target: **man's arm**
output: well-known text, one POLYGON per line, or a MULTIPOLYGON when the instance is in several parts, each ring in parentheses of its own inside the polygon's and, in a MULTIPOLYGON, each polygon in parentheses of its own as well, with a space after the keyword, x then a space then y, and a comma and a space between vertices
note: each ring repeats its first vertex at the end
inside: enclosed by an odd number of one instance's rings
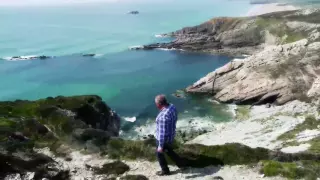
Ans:
POLYGON ((164 146, 165 141, 166 127, 166 120, 165 116, 162 116, 159 120, 159 143, 158 148, 163 148, 164 146))

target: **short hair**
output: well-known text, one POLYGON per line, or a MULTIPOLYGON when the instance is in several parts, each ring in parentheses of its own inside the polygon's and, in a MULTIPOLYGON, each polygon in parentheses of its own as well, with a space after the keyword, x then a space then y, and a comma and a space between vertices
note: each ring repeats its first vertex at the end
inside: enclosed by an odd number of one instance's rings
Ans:
POLYGON ((155 103, 157 103, 157 104, 165 106, 169 104, 167 100, 165 95, 161 94, 162 95, 157 95, 155 98, 155 103))

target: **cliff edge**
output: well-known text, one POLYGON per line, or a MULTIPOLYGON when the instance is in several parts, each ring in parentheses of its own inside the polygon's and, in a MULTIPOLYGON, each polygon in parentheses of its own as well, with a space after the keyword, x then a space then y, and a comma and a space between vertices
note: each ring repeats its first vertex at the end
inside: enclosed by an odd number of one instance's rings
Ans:
MULTIPOLYGON (((232 52, 252 54, 251 56, 241 60, 234 60, 222 67, 210 73, 206 76, 187 88, 186 91, 192 93, 203 93, 210 94, 216 99, 223 102, 242 104, 259 104, 270 103, 283 104, 289 101, 296 99, 304 101, 318 101, 318 97, 320 78, 320 62, 320 11, 315 9, 313 10, 304 10, 285 12, 280 12, 239 20, 231 19, 233 25, 226 23, 220 26, 218 35, 212 37, 220 43, 219 49, 214 47, 210 41, 206 41, 203 50, 208 51, 232 52), (246 52, 242 50, 251 50, 246 52)), ((176 32, 172 34, 178 37, 175 42, 179 40, 182 35, 176 32)), ((192 41, 186 41, 189 43, 184 43, 184 48, 192 41)), ((185 34, 186 30, 179 31, 185 34)), ((193 34, 192 36, 199 37, 199 35, 193 34)), ((202 27, 203 25, 192 28, 202 27)), ((214 30, 211 32, 218 32, 214 30)))

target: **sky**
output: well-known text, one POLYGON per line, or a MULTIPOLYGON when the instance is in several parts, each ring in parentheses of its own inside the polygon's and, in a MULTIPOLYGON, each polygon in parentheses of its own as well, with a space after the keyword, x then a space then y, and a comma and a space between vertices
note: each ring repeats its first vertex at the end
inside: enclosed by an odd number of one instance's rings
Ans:
POLYGON ((122 0, 0 0, 0 6, 20 6, 37 5, 55 5, 62 4, 79 3, 84 3, 101 2, 111 2, 124 1, 122 0))

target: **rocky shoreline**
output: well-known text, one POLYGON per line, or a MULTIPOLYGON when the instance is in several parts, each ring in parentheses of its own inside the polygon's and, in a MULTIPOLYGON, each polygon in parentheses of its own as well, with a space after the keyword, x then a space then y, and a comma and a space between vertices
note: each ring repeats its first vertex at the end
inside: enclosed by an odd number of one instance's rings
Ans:
MULTIPOLYGON (((216 124, 214 130, 188 136, 181 132, 175 143, 175 149, 189 167, 185 170, 179 170, 172 167, 174 174, 162 179, 228 179, 257 179, 265 176, 269 179, 318 179, 320 175, 320 149, 319 90, 320 14, 320 10, 297 10, 299 11, 279 12, 256 17, 236 18, 216 18, 198 26, 185 28, 167 35, 177 38, 174 42, 143 46, 143 49, 165 48, 233 55, 252 55, 240 61, 233 61, 211 73, 186 89, 187 93, 211 95, 212 99, 227 103, 244 104, 236 107, 234 120, 229 123, 216 124)), ((120 118, 98 95, 67 97, 51 97, 34 101, 21 100, 0 102, 0 159, 0 179, 124 179, 132 180, 159 179, 154 176, 157 166, 154 152, 156 147, 154 138, 150 136, 142 140, 128 140, 119 138, 120 130, 120 118)))
POLYGON ((246 17, 225 17, 215 18, 197 26, 187 27, 177 31, 160 35, 164 37, 172 37, 176 39, 168 43, 158 43, 136 47, 131 49, 144 50, 150 50, 159 48, 180 50, 218 54, 222 54, 234 56, 240 56, 244 54, 251 55, 256 53, 271 45, 278 45, 285 44, 306 38, 307 38, 312 42, 319 40, 317 23, 319 23, 316 17, 319 17, 319 10, 304 10, 299 10, 271 13, 258 16, 246 17))
POLYGON ((282 12, 277 12, 259 16, 240 18, 215 18, 198 26, 183 28, 184 29, 166 35, 176 39, 169 43, 160 43, 143 46, 142 49, 148 50, 157 48, 180 49, 187 51, 206 52, 217 54, 225 54, 233 56, 240 56, 244 54, 252 55, 240 61, 233 61, 209 74, 186 89, 187 93, 200 93, 211 94, 213 98, 221 102, 241 104, 258 104, 271 103, 282 104, 297 99, 303 101, 317 101, 318 81, 320 42, 320 20, 319 22, 320 12, 318 9, 312 10, 305 10, 301 10, 282 12))
MULTIPOLYGON (((224 66, 210 73, 185 89, 186 93, 211 95, 212 99, 224 103, 231 103, 241 105, 236 107, 236 115, 235 120, 229 123, 216 124, 212 131, 196 137, 191 137, 188 143, 197 143, 212 146, 230 143, 242 143, 251 147, 263 147, 288 153, 294 153, 307 152, 319 154, 320 150, 320 121, 318 112, 319 100, 319 93, 320 32, 320 9, 303 9, 294 11, 278 12, 263 15, 240 18, 216 18, 197 26, 184 28, 175 32, 161 35, 176 38, 170 43, 158 43, 139 47, 137 50, 149 50, 163 48, 167 49, 237 56, 250 55, 244 59, 232 61, 224 66)), ((313 179, 319 178, 320 174, 317 174, 313 179)), ((281 172, 282 177, 287 173, 281 172)))
MULTIPOLYGON (((28 101, 0 102, 0 113, 1 147, 0 156, 5 160, 0 163, 0 177, 4 179, 43 179, 77 179, 81 178, 94 179, 100 178, 115 179, 156 179, 154 172, 142 173, 147 163, 156 168, 154 151, 155 147, 155 139, 151 136, 144 140, 126 140, 118 138, 120 128, 119 126, 120 120, 117 114, 113 111, 97 96, 86 96, 64 97, 60 96, 55 98, 51 97, 35 101, 28 101)), ((199 171, 194 168, 204 168, 211 172, 222 168, 231 169, 249 177, 259 177, 258 171, 267 176, 281 175, 285 177, 293 176, 282 171, 290 171, 296 177, 315 177, 319 176, 316 164, 320 159, 320 155, 315 151, 310 151, 289 154, 273 148, 252 147, 229 140, 221 144, 201 145, 207 142, 202 142, 203 136, 208 141, 216 143, 213 139, 207 138, 218 131, 215 130, 211 132, 207 132, 186 144, 178 138, 175 147, 177 152, 184 160, 189 168, 182 171, 177 171, 177 175, 182 175, 180 179, 199 171), (269 174, 269 168, 274 168, 274 163, 278 172, 269 174), (309 173, 309 166, 316 170, 309 173), (294 169, 286 169, 289 163, 294 169), (237 166, 241 166, 243 170, 239 170, 237 166), (255 163, 255 168, 249 167, 255 163)), ((302 114, 309 112, 312 108, 300 108, 299 103, 291 106, 299 110, 293 112, 302 114)), ((293 109, 287 108, 283 110, 274 110, 273 115, 281 112, 285 113, 293 109)), ((263 118, 260 110, 259 117, 249 118, 248 122, 263 118)), ((221 170, 222 176, 227 176, 227 172, 221 170)), ((268 117, 272 114, 268 113, 263 116, 268 117)), ((210 178, 211 174, 202 177, 210 178)), ((239 142, 251 145, 245 141, 239 142)))

